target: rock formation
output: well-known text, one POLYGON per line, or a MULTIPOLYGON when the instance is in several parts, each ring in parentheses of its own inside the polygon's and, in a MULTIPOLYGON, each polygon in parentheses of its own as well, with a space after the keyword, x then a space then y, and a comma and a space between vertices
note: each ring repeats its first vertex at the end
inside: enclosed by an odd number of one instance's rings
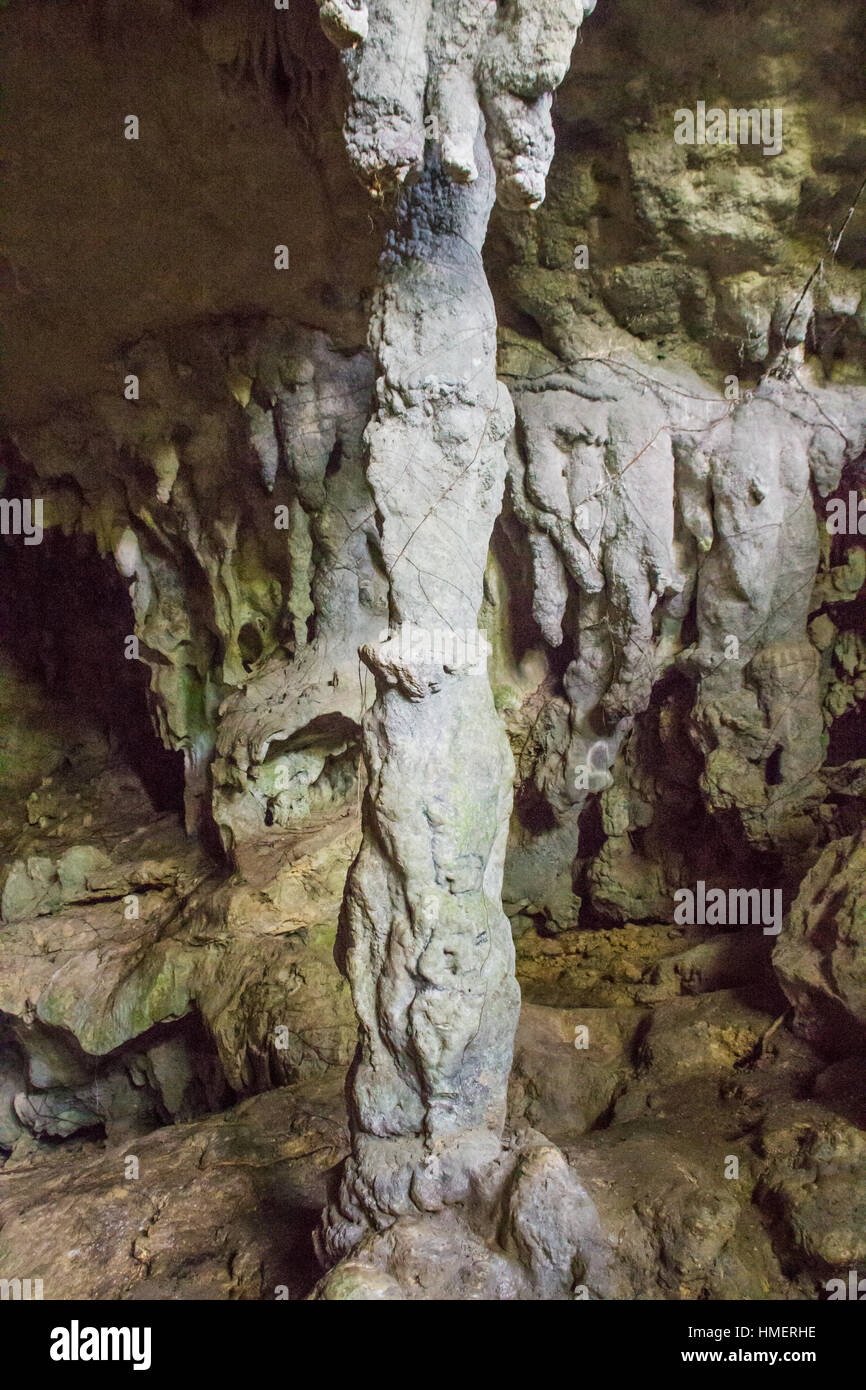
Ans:
MULTIPOLYGON (((389 584, 390 634, 360 651, 376 682, 377 699, 365 723, 364 751, 368 780, 362 846, 347 882, 341 949, 362 1029, 352 1085, 353 1152, 325 1236, 330 1254, 350 1252, 367 1227, 386 1229, 396 1218, 466 1200, 472 1180, 498 1159, 518 1002, 510 929, 499 902, 514 768, 486 676, 485 641, 477 629, 487 551, 504 488, 506 441, 515 420, 507 391, 496 379, 496 320, 481 254, 495 190, 508 207, 534 207, 541 201, 552 148, 549 89, 564 76, 582 6, 558 2, 501 13, 486 0, 407 7, 374 0, 369 13, 351 10, 349 39, 364 45, 345 60, 350 90, 346 135, 352 163, 375 190, 407 182, 382 262, 370 336, 376 360, 376 411, 366 431, 367 471, 389 584), (435 135, 425 156, 425 120, 435 135)), ((336 7, 323 6, 323 25, 332 37, 336 7)))
POLYGON ((131 12, 90 0, 10 0, 6 89, 11 211, 1 251, 10 287, 0 505, 0 1277, 20 1275, 31 1251, 48 1298, 593 1299, 814 1298, 863 1260, 864 1033, 863 826, 866 809, 866 350, 861 29, 855 0, 755 5, 534 0, 143 0, 131 12), (14 508, 39 499, 41 534, 26 536, 14 508), (29 1210, 45 1213, 39 1242, 28 1240, 29 1210))

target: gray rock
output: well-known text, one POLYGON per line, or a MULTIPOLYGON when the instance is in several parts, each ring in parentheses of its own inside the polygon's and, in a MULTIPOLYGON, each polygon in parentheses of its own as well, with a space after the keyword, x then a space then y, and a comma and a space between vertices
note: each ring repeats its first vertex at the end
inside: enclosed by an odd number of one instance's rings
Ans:
POLYGON ((866 880, 866 838, 861 834, 830 843, 805 878, 773 952, 773 964, 781 986, 794 1005, 794 1027, 804 1037, 836 1056, 866 1051, 866 900, 863 893, 866 880))

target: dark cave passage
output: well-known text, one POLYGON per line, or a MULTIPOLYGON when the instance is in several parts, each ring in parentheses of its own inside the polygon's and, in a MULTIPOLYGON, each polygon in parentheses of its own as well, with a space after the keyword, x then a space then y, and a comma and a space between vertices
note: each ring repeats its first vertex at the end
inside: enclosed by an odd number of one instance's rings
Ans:
MULTIPOLYGON (((141 780, 156 812, 184 813, 184 762, 182 753, 165 749, 153 728, 148 709, 148 674, 145 665, 124 656, 125 638, 135 631, 129 594, 111 559, 100 555, 91 535, 65 535, 54 528, 45 530, 41 543, 26 545, 22 536, 0 536, 0 658, 43 687, 49 700, 62 699, 68 710, 108 739, 141 780)), ((5 496, 22 497, 32 493, 32 486, 10 477, 5 496)))

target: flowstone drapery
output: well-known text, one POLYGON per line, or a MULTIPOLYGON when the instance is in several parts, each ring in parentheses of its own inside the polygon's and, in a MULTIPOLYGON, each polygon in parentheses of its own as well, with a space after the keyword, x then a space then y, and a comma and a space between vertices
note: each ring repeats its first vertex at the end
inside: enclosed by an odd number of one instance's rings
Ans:
POLYGON ((538 205, 552 152, 551 90, 563 78, 584 6, 574 0, 497 7, 488 0, 430 0, 409 8, 399 0, 378 0, 369 6, 327 2, 320 6, 324 31, 342 47, 350 92, 345 138, 355 167, 376 194, 404 184, 381 268, 370 336, 377 361, 377 406, 367 430, 368 469, 390 589, 390 631, 386 640, 362 647, 362 658, 376 679, 377 699, 363 726, 367 778, 362 846, 348 879, 342 914, 342 953, 360 1021, 359 1054, 351 1083, 353 1151, 323 1231, 330 1259, 348 1254, 368 1230, 385 1230, 399 1217, 463 1201, 476 1174, 498 1159, 519 999, 509 925, 499 901, 514 769, 484 668, 482 639, 476 627, 490 534, 501 504, 513 408, 496 375, 496 319, 480 253, 496 193, 511 208, 538 205))
POLYGON ((792 373, 768 374, 753 393, 730 402, 688 374, 649 377, 637 361, 597 359, 564 372, 510 381, 520 427, 509 447, 511 504, 527 529, 533 569, 535 619, 551 646, 559 647, 569 621, 576 655, 563 677, 573 716, 569 784, 578 803, 596 788, 575 778, 595 742, 614 753, 622 736, 648 705, 662 672, 675 665, 700 685, 694 708, 694 742, 707 759, 702 791, 709 808, 740 812, 745 838, 765 849, 790 839, 810 797, 821 796, 822 731, 817 651, 806 636, 820 546, 813 494, 825 498, 838 487, 844 460, 858 457, 864 445, 862 389, 805 387, 792 373))

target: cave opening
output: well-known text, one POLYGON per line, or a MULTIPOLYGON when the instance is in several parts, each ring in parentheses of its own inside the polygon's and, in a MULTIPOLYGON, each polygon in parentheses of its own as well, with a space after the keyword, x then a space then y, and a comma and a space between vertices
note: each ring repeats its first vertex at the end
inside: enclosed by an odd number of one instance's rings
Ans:
MULTIPOLYGON (((182 752, 165 749, 149 716, 148 669, 139 661, 125 658, 126 638, 135 632, 130 596, 110 557, 100 555, 93 536, 78 533, 67 536, 54 526, 45 530, 40 543, 27 545, 22 536, 0 536, 0 662, 21 677, 42 687, 49 705, 59 703, 71 715, 103 737, 141 781, 156 814, 168 812, 184 817, 184 761, 182 752)), ((10 475, 5 496, 24 496, 32 486, 10 475)))

